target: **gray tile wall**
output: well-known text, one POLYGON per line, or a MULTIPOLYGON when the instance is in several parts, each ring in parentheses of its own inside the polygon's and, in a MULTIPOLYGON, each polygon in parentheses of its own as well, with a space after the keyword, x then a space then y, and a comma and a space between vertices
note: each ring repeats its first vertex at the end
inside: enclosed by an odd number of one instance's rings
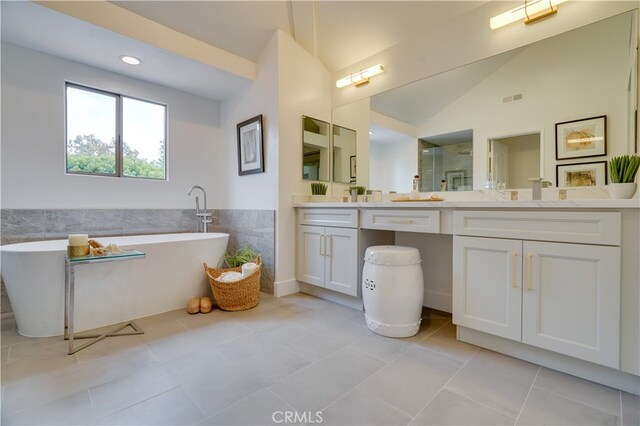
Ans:
POLYGON ((270 294, 274 294, 275 266, 275 211, 271 210, 213 210, 213 232, 224 232, 230 235, 228 247, 230 252, 235 251, 244 244, 248 243, 262 256, 263 266, 261 278, 261 291, 270 294))
POLYGON ((186 232, 196 232, 196 223, 193 210, 172 210, 168 209, 142 210, 128 210, 122 209, 112 210, 90 209, 47 210, 29 209, 2 209, 0 213, 1 227, 1 244, 6 244, 20 242, 57 239, 66 239, 69 233, 84 232, 97 237, 104 236, 148 234, 186 232))
MULTIPOLYGON (((94 237, 125 235, 196 232, 196 222, 195 213, 193 209, 36 209, 1 209, 0 214, 1 231, 0 236, 0 245, 23 242, 67 238, 68 234, 76 232, 85 232, 94 237)), ((263 272, 261 282, 261 290, 272 295, 275 272, 275 210, 213 210, 213 227, 208 231, 230 233, 229 250, 234 250, 248 242, 263 256, 263 272)), ((0 313, 6 313, 12 311, 3 283, 0 298, 0 313)))

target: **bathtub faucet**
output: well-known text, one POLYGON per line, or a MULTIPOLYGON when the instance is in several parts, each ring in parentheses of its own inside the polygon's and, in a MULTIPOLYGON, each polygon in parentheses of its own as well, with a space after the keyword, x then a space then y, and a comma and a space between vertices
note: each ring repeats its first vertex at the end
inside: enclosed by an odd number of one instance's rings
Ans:
POLYGON ((207 207, 206 195, 206 191, 202 187, 198 185, 193 185, 188 192, 188 195, 190 195, 194 189, 198 189, 202 191, 204 198, 204 203, 203 210, 200 210, 199 204, 199 200, 198 196, 195 197, 196 205, 196 213, 197 227, 197 231, 206 233, 208 224, 212 222, 212 213, 208 212, 207 207))

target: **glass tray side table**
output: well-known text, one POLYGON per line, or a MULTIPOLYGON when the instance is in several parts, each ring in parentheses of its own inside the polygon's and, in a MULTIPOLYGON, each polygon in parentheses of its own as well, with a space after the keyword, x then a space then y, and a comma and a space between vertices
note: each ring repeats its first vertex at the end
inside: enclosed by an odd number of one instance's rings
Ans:
POLYGON ((100 263, 125 260, 140 259, 145 258, 145 253, 133 250, 116 253, 109 253, 103 256, 96 256, 70 257, 65 254, 65 304, 64 327, 64 339, 69 341, 69 347, 68 354, 71 355, 108 337, 126 336, 131 335, 144 334, 144 331, 132 321, 122 323, 112 330, 103 334, 94 334, 78 336, 74 335, 74 307, 75 279, 75 266, 82 264, 100 263), (74 346, 74 339, 94 339, 79 346, 74 346), (131 327, 135 331, 129 332, 120 332, 127 327, 131 327))

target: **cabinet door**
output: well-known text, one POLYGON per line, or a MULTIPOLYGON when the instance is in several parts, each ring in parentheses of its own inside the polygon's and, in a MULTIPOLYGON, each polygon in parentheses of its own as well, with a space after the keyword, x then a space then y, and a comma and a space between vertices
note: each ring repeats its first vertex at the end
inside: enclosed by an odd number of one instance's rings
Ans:
POLYGON ((523 342, 529 344, 613 368, 619 368, 620 268, 620 247, 612 247, 524 241, 523 304, 523 342))
POLYGON ((521 294, 522 242, 518 240, 453 236, 453 320, 455 324, 506 338, 521 341, 521 294))
POLYGON ((324 232, 325 227, 300 225, 298 228, 298 237, 296 267, 296 279, 306 283, 324 287, 324 248, 325 239, 324 232))
POLYGON ((329 289, 333 290, 353 296, 357 296, 358 292, 358 263, 357 229, 339 228, 327 227, 325 232, 326 236, 325 277, 326 280, 325 287, 329 289))

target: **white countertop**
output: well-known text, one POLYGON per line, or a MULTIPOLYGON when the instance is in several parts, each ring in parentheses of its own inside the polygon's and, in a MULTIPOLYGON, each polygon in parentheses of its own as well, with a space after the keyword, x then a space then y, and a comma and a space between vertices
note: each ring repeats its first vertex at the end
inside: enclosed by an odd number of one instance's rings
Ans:
POLYGON ((325 202, 322 198, 314 200, 310 195, 293 195, 293 207, 343 208, 408 208, 431 209, 453 209, 472 208, 497 209, 640 209, 640 200, 637 193, 633 199, 611 199, 607 186, 592 187, 564 188, 568 199, 560 200, 559 188, 551 187, 542 189, 542 200, 532 200, 532 189, 500 190, 485 190, 421 193, 421 198, 441 197, 446 201, 425 201, 391 202, 393 198, 408 198, 408 194, 384 194, 382 202, 339 202, 343 197, 327 197, 325 202), (511 201, 511 196, 516 196, 517 200, 511 201))
POLYGON ((418 208, 422 209, 429 208, 437 209, 452 208, 481 208, 514 209, 546 208, 551 209, 580 209, 584 208, 593 209, 640 209, 640 198, 619 200, 615 199, 586 199, 564 200, 519 200, 515 201, 505 200, 462 200, 435 202, 393 202, 389 201, 375 202, 297 202, 292 206, 300 208, 418 208))

